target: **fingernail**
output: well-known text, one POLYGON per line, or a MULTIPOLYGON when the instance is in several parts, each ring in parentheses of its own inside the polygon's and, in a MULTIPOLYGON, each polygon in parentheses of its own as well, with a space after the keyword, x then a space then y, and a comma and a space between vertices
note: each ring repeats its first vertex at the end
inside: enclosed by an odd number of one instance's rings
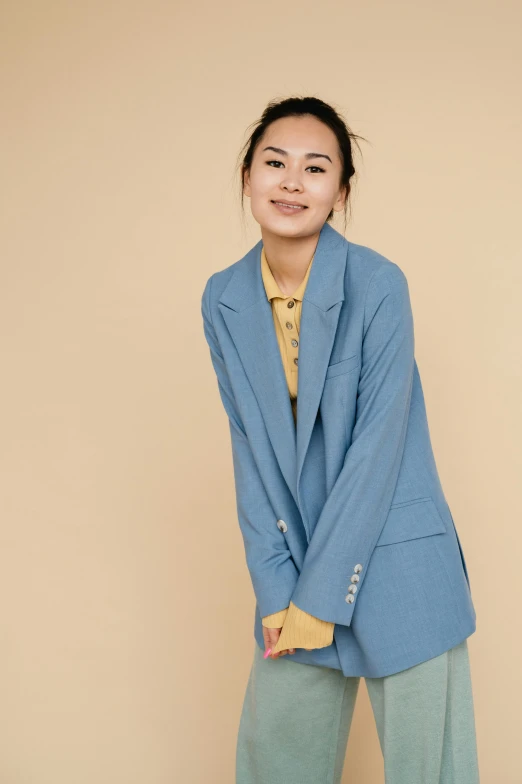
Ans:
POLYGON ((270 647, 264 654, 264 658, 266 659, 271 653, 272 649, 270 647))

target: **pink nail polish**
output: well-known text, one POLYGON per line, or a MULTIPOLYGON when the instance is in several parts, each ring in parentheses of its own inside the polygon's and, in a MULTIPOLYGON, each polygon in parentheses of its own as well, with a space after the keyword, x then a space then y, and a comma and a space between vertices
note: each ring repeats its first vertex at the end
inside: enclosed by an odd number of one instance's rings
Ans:
POLYGON ((270 647, 264 654, 264 657, 265 659, 271 654, 272 650, 270 647))

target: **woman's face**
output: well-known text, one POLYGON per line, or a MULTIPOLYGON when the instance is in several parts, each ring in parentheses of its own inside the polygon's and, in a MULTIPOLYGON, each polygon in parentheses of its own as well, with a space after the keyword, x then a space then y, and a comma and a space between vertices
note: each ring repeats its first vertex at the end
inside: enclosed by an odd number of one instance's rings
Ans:
POLYGON ((288 237, 305 237, 320 232, 332 208, 336 211, 344 209, 345 189, 339 187, 342 166, 336 136, 326 125, 313 116, 306 116, 281 118, 270 125, 256 147, 250 172, 245 173, 244 194, 250 197, 252 214, 263 229, 276 235, 288 237), (293 202, 303 206, 297 208, 277 206, 280 201, 293 202))

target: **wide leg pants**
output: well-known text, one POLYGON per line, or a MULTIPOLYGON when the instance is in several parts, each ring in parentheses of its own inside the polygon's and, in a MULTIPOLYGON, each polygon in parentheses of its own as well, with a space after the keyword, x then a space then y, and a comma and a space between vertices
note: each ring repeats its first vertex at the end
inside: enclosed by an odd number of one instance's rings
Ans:
MULTIPOLYGON (((236 784, 340 784, 348 739, 360 678, 344 676, 341 670, 298 663, 288 654, 277 659, 263 658, 263 652, 256 642, 253 662, 247 685, 238 732, 236 762, 236 784)), ((472 689, 467 639, 440 655, 401 672, 380 678, 365 678, 384 760, 385 784, 478 784, 479 778, 472 689)))

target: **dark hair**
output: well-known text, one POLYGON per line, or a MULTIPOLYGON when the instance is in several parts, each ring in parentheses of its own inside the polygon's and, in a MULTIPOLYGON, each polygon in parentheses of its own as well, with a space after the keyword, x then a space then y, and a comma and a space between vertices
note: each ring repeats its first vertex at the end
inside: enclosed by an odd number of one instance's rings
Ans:
MULTIPOLYGON (((339 186, 346 186, 348 195, 344 207, 346 228, 346 212, 351 190, 351 180, 353 176, 357 179, 353 161, 352 140, 360 151, 356 139, 367 140, 351 131, 339 113, 329 104, 313 96, 302 97, 294 96, 279 101, 275 100, 268 103, 260 119, 251 124, 256 126, 239 153, 238 166, 240 173, 241 207, 244 208, 243 191, 245 173, 250 170, 255 150, 270 124, 283 117, 310 115, 315 117, 329 127, 335 135, 337 139, 342 166, 339 186)), ((332 208, 326 220, 330 221, 335 213, 332 208)))

